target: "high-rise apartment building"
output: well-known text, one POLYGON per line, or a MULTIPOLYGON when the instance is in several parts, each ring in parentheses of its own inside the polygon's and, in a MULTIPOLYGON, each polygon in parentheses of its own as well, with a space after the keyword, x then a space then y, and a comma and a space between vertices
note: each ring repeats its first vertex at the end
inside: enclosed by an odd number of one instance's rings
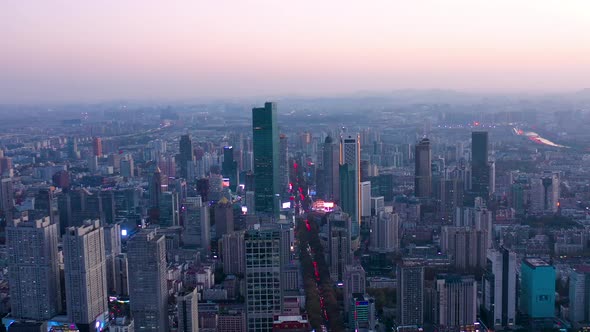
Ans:
POLYGON ((218 201, 214 208, 215 227, 216 231, 216 236, 219 240, 224 234, 228 234, 234 232, 234 222, 233 207, 230 201, 223 196, 222 199, 218 201))
POLYGON ((279 211, 279 165, 279 137, 277 119, 277 108, 275 103, 268 102, 261 108, 252 108, 253 141, 254 164, 255 184, 255 204, 256 212, 272 216, 278 219, 279 211))
POLYGON ((244 231, 238 231, 236 232, 223 234, 221 238, 221 248, 220 252, 223 265, 223 270, 225 274, 244 274, 245 270, 245 258, 244 235, 244 231))
POLYGON ((106 270, 107 284, 107 288, 108 294, 116 294, 117 289, 116 288, 115 259, 121 252, 122 247, 121 242, 121 228, 120 224, 111 224, 103 227, 104 235, 105 259, 106 270))
POLYGON ((400 220, 398 214, 386 212, 381 209, 371 222, 370 244, 369 248, 372 251, 387 253, 388 252, 393 252, 399 249, 400 243, 400 220))
POLYGON ((586 265, 581 266, 577 266, 570 272, 569 287, 569 319, 572 323, 585 322, 590 322, 590 266, 586 265))
POLYGON ((87 220, 83 226, 67 228, 63 238, 64 265, 67 311, 69 321, 86 328, 94 328, 95 322, 102 323, 105 313, 108 313, 107 298, 108 298, 104 230, 100 226, 100 220, 87 220))
POLYGON ((51 223, 49 217, 35 220, 30 220, 24 217, 9 221, 6 230, 6 245, 8 254, 8 279, 10 283, 11 316, 15 318, 38 320, 47 320, 58 314, 61 310, 61 297, 58 258, 58 234, 57 225, 51 223))
POLYGON ((102 139, 99 137, 94 137, 93 140, 93 155, 97 157, 101 157, 103 154, 102 143, 102 139))
POLYGON ((483 278, 482 294, 486 325, 491 328, 501 328, 514 326, 515 322, 516 302, 516 254, 504 248, 488 250, 486 269, 483 278))
POLYGON ((129 282, 128 277, 129 275, 127 254, 122 253, 117 255, 114 259, 114 263, 115 287, 114 286, 115 291, 114 293, 119 296, 129 296, 129 282))
POLYGON ((441 248, 442 252, 450 254, 453 258, 454 267, 460 270, 473 270, 479 268, 484 268, 486 265, 486 260, 488 245, 488 238, 487 231, 481 231, 469 226, 465 227, 443 226, 441 232, 441 248))
POLYGON ((330 275, 332 280, 337 281, 342 281, 344 277, 344 272, 346 265, 352 264, 352 250, 351 237, 350 235, 353 223, 349 215, 343 212, 339 209, 335 209, 328 217, 328 249, 329 253, 328 260, 330 275))
POLYGON ((365 271, 361 265, 346 265, 344 271, 344 279, 343 277, 344 290, 343 294, 345 306, 344 307, 346 313, 350 308, 350 304, 353 294, 365 294, 366 290, 366 275, 365 271))
POLYGON ((129 296, 131 313, 135 321, 136 328, 143 331, 164 332, 168 331, 168 298, 166 272, 166 250, 165 237, 151 230, 143 230, 131 237, 127 243, 127 249, 129 280, 129 296))
POLYGON ((424 266, 408 263, 404 263, 397 266, 397 296, 398 318, 400 326, 422 326, 424 322, 424 266))
POLYGON ((473 326, 477 318, 477 284, 473 276, 445 275, 437 275, 435 286, 437 301, 435 323, 441 327, 458 329, 462 327, 473 326))

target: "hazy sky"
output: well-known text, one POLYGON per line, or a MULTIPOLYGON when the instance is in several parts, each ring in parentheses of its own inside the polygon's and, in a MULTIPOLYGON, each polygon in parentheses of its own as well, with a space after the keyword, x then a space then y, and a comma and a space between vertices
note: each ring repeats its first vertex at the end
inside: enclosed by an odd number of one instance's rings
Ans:
POLYGON ((258 96, 288 94, 319 95, 369 90, 384 91, 407 88, 436 88, 475 91, 565 91, 590 87, 590 0, 461 0, 362 0, 350 1, 304 0, 292 1, 270 0, 171 0, 167 1, 125 0, 80 1, 76 0, 0 0, 0 102, 73 101, 90 101, 123 98, 141 99, 258 96))

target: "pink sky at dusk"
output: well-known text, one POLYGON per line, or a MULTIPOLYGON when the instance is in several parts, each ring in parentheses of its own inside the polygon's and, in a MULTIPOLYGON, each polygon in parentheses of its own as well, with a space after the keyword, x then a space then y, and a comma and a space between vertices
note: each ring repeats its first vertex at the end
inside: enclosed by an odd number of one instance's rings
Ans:
POLYGON ((409 88, 435 88, 482 92, 565 91, 590 87, 590 0, 551 1, 539 0, 504 1, 453 0, 295 1, 227 0, 143 1, 139 0, 65 1, 4 0, 0 4, 0 102, 63 101, 90 101, 123 98, 139 99, 260 96, 286 94, 319 95, 369 90, 384 91, 409 88))

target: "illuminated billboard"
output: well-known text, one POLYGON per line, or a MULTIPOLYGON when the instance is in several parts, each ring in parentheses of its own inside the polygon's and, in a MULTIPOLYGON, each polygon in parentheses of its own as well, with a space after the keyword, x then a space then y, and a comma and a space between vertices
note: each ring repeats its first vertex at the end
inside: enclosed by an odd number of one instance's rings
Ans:
POLYGON ((325 201, 321 200, 315 200, 312 205, 312 209, 315 211, 322 211, 329 212, 333 210, 335 205, 334 202, 325 201))

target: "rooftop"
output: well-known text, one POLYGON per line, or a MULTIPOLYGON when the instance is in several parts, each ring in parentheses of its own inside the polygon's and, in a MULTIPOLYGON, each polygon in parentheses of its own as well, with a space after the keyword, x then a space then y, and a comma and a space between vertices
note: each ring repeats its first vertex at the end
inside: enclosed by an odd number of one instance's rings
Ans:
POLYGON ((526 263, 532 267, 541 267, 550 266, 550 264, 540 258, 525 258, 524 260, 526 263))

